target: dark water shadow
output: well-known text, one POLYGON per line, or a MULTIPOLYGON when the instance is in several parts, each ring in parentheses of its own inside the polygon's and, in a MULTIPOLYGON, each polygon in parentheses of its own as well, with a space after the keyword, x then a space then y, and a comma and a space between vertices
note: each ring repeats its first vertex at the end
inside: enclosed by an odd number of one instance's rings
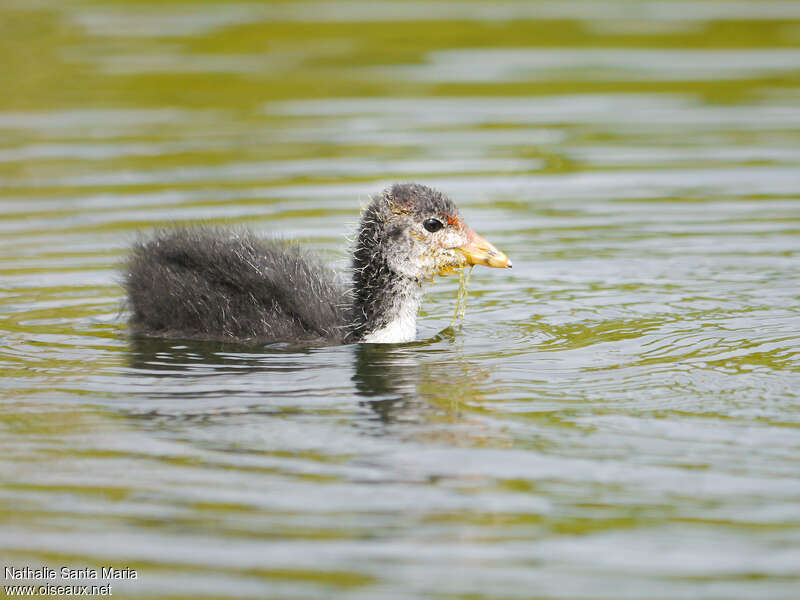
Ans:
MULTIPOLYGON (((144 372, 151 376, 171 378, 198 374, 197 368, 205 367, 208 375, 268 371, 278 368, 282 371, 291 363, 295 363, 298 369, 307 368, 310 364, 304 359, 327 346, 292 343, 276 343, 268 345, 258 345, 230 342, 170 339, 142 336, 130 336, 128 350, 128 363, 133 375, 144 372)), ((456 338, 456 331, 450 326, 427 339, 401 344, 352 344, 347 347, 353 351, 355 373, 353 380, 359 393, 369 396, 398 393, 403 389, 413 362, 414 350, 431 347, 443 341, 453 342, 456 338)))
POLYGON ((354 354, 354 370, 353 381, 359 394, 367 397, 384 396, 395 396, 406 397, 417 392, 417 385, 422 375, 422 364, 419 349, 431 349, 442 341, 455 341, 455 331, 449 326, 428 339, 400 344, 356 344, 354 354))
POLYGON ((179 377, 183 375, 196 375, 196 367, 207 367, 209 375, 229 373, 233 371, 241 373, 248 372, 269 371, 271 367, 279 366, 285 369, 285 363, 271 363, 268 359, 312 354, 314 347, 286 344, 276 344, 268 346, 258 346, 229 342, 166 339, 140 336, 130 338, 128 353, 128 364, 133 370, 147 372, 149 376, 170 377, 179 377))
POLYGON ((354 347, 354 368, 352 378, 357 394, 365 398, 358 403, 370 409, 383 424, 393 423, 406 419, 409 413, 418 410, 420 403, 417 387, 421 371, 420 359, 407 345, 381 344, 359 344, 354 347))
MULTIPOLYGON (((165 400, 179 400, 191 402, 193 396, 213 395, 215 377, 220 376, 219 388, 223 389, 231 375, 274 374, 285 382, 294 372, 299 377, 306 376, 310 369, 320 368, 321 378, 333 368, 352 369, 350 380, 354 387, 348 392, 335 385, 330 393, 342 395, 343 403, 354 394, 361 398, 358 405, 366 407, 383 425, 418 419, 420 413, 430 409, 430 399, 452 394, 471 387, 464 384, 464 377, 478 371, 476 366, 466 363, 453 346, 458 334, 454 328, 448 327, 428 339, 403 344, 355 344, 344 347, 328 347, 288 344, 261 346, 223 342, 166 339, 135 336, 129 338, 128 361, 131 376, 155 377, 166 382, 162 390, 154 390, 153 397, 165 400), (180 378, 196 381, 199 376, 204 381, 202 393, 191 386, 180 386, 180 378)), ((273 414, 263 403, 255 402, 245 405, 254 413, 273 414)), ((324 380, 318 378, 316 391, 324 387, 324 380)), ((268 385, 262 392, 265 399, 270 393, 268 385)), ((202 411, 193 414, 194 418, 202 415, 202 411)))
POLYGON ((479 394, 480 384, 487 376, 487 370, 472 361, 467 360, 455 345, 459 328, 448 326, 429 338, 402 344, 357 344, 354 354, 354 371, 352 379, 359 395, 364 396, 363 405, 369 407, 385 425, 417 418, 421 413, 444 409, 448 412, 459 407, 465 399, 473 399, 479 394))

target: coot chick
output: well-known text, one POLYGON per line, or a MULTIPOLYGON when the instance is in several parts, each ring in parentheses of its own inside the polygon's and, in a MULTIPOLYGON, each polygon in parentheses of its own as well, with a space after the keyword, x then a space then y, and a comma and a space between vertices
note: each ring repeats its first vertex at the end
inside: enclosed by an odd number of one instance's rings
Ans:
POLYGON ((323 342, 333 344, 360 342, 394 343, 412 341, 416 334, 416 318, 425 282, 471 264, 511 268, 511 260, 467 226, 454 203, 443 194, 424 185, 397 184, 374 197, 362 215, 353 251, 351 285, 344 284, 334 272, 294 245, 261 239, 247 232, 197 227, 159 231, 150 240, 136 243, 123 275, 131 310, 130 326, 134 333, 162 337, 230 341, 258 344, 278 342, 323 342))

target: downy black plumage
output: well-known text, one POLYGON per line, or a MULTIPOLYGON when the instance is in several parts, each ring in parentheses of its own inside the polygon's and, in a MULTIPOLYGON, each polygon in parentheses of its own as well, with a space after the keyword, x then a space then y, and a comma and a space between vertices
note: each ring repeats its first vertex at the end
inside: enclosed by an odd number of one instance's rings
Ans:
POLYGON ((321 342, 335 344, 358 342, 400 342, 413 340, 424 281, 470 264, 510 268, 509 259, 467 226, 453 202, 442 193, 418 184, 397 184, 374 197, 362 216, 353 250, 350 285, 311 255, 292 244, 262 239, 249 232, 214 228, 192 227, 159 230, 147 240, 135 244, 123 275, 131 312, 130 325, 133 332, 145 335, 265 344, 275 342, 321 342))

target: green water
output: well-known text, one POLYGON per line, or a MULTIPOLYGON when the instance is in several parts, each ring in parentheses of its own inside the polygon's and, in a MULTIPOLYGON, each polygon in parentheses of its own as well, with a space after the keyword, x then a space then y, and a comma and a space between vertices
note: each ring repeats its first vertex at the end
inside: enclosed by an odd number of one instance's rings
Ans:
POLYGON ((506 599, 792 599, 800 592, 800 1, 528 2, 177 2, 5 0, 0 10, 0 567, 133 568, 139 578, 110 582, 116 597, 182 598, 506 599), (459 285, 453 276, 429 287, 415 345, 263 348, 129 339, 118 268, 137 233, 166 222, 246 223, 257 232, 298 238, 336 265, 347 266, 347 237, 368 197, 394 181, 420 181, 449 193, 473 228, 509 255, 514 270, 475 269, 462 328, 449 329, 459 285))

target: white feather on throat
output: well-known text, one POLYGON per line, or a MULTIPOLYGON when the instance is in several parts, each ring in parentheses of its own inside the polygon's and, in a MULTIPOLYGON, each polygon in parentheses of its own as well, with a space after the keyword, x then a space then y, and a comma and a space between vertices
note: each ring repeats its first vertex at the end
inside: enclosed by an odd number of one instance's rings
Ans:
POLYGON ((422 297, 422 289, 418 288, 416 293, 397 295, 390 312, 392 318, 386 325, 369 333, 361 341, 367 343, 402 343, 416 340, 416 323, 422 297))

